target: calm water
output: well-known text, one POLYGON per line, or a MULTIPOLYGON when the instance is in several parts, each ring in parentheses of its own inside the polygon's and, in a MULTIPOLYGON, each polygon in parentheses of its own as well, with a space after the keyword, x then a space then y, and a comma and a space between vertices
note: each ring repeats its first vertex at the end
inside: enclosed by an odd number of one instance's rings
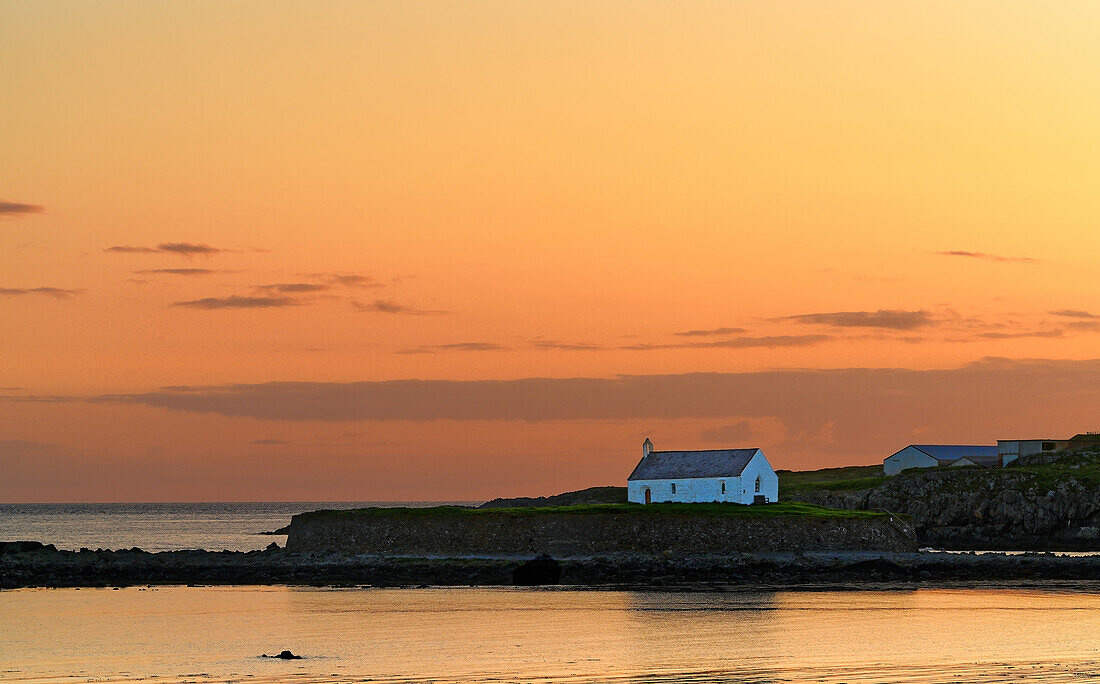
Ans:
MULTIPOLYGON (((102 504, 0 504, 0 541, 29 540, 55 544, 59 549, 75 550, 82 547, 113 549, 138 547, 148 551, 194 549, 246 551, 264 548, 273 541, 285 546, 286 537, 260 534, 286 526, 293 515, 311 510, 355 508, 367 506, 431 506, 442 502, 276 502, 272 503, 182 503, 102 504)), ((481 502, 446 502, 464 504, 481 502)))
POLYGON ((596 682, 953 682, 1076 681, 1100 679, 1100 584, 1068 590, 941 590, 719 593, 707 592, 674 593, 463 588, 413 589, 332 589, 232 587, 18 590, 0 592, 0 681, 101 681, 161 678, 166 681, 596 682), (256 657, 288 648, 306 657, 299 661, 276 661, 256 657))

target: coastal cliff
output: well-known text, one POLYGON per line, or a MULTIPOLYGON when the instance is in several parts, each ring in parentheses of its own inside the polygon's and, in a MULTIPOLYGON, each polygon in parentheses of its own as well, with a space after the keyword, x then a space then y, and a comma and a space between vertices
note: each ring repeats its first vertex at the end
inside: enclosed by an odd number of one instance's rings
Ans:
POLYGON ((920 545, 953 549, 1049 550, 1100 550, 1100 454, 1093 452, 1071 452, 1025 457, 1005 468, 942 468, 908 471, 866 488, 845 490, 834 487, 790 492, 788 498, 830 507, 851 510, 885 510, 910 516, 920 545))
POLYGON ((854 515, 788 504, 754 507, 725 504, 606 504, 602 505, 530 509, 464 509, 449 507, 430 509, 364 509, 360 511, 320 511, 294 516, 288 531, 288 552, 334 552, 352 554, 454 556, 552 554, 560 557, 605 554, 687 555, 758 552, 836 550, 908 551, 916 548, 914 532, 908 522, 889 515, 854 515))

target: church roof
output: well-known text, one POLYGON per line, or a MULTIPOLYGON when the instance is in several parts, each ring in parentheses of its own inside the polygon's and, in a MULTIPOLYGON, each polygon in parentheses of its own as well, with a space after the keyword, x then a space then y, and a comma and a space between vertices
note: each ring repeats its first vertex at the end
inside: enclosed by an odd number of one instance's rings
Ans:
POLYGON ((728 449, 685 451, 652 451, 638 463, 628 480, 653 480, 721 477, 739 477, 746 466, 759 449, 755 448, 742 449, 728 449))

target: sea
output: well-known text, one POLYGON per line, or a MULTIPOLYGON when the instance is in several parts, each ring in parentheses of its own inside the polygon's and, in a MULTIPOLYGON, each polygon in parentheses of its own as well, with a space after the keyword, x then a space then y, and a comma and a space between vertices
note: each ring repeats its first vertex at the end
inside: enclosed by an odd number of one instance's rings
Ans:
MULTIPOLYGON (((642 684, 676 682, 972 683, 1100 681, 1100 580, 1078 582, 1039 582, 1011 587, 927 588, 887 585, 769 590, 756 587, 682 591, 496 587, 342 588, 279 586, 144 586, 117 588, 0 590, 0 682, 65 684, 91 682, 241 683, 254 682, 481 682, 642 684), (302 656, 295 660, 264 658, 284 650, 302 656)), ((67 548, 256 549, 282 538, 260 534, 286 525, 294 513, 321 508, 351 508, 397 502, 304 503, 262 504, 0 504, 0 540, 31 539, 67 548)))
POLYGON ((204 684, 208 682, 490 682, 553 683, 780 682, 871 683, 1080 682, 1100 679, 1100 592, 1064 585, 1025 590, 969 589, 683 592, 489 588, 357 589, 286 587, 131 587, 119 589, 24 589, 0 591, 0 682, 159 682, 204 684), (286 649, 302 657, 301 661, 263 658, 286 649))
POLYGON ((324 509, 351 509, 367 507, 420 507, 442 505, 479 505, 481 501, 367 501, 363 502, 267 502, 209 503, 0 503, 0 541, 36 541, 53 544, 61 550, 139 548, 149 552, 190 549, 244 551, 263 549, 273 542, 285 547, 286 535, 267 535, 289 524, 294 514, 324 509))

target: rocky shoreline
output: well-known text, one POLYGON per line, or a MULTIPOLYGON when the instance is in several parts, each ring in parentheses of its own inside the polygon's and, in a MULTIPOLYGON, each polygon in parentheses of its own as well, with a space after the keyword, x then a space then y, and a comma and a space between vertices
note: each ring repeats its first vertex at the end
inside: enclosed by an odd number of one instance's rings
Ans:
POLYGON ((866 552, 748 553, 717 556, 702 555, 674 557, 623 554, 539 560, 551 581, 524 574, 523 567, 532 568, 532 558, 515 556, 440 558, 393 557, 312 553, 298 554, 279 548, 248 552, 177 551, 150 553, 138 549, 61 551, 32 542, 0 545, 0 590, 27 587, 108 587, 159 584, 351 586, 397 587, 418 586, 502 586, 549 583, 572 586, 609 588, 755 586, 785 588, 842 585, 846 587, 899 583, 905 586, 948 586, 960 583, 1100 580, 1100 556, 1057 556, 1049 553, 989 554, 926 552, 866 552))
POLYGON ((1023 458, 1006 468, 939 468, 906 471, 872 488, 860 490, 824 490, 791 492, 789 498, 832 508, 848 510, 886 510, 911 517, 919 544, 946 549, 1035 550, 1100 550, 1100 452, 1060 452, 1023 458))

